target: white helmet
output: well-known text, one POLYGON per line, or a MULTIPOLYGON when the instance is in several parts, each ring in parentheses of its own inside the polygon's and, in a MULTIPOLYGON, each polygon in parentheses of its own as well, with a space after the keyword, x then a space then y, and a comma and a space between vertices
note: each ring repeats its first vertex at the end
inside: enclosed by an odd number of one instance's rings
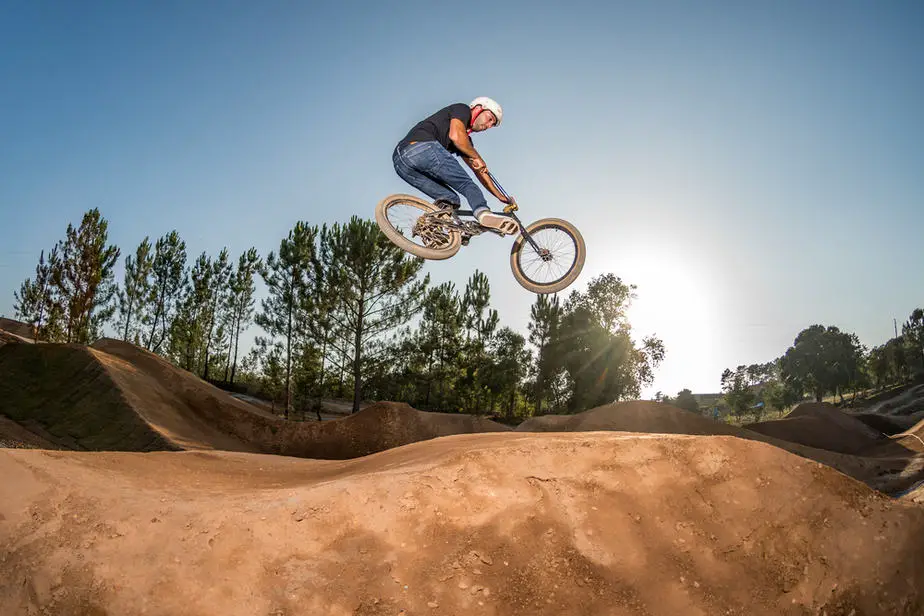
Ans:
POLYGON ((502 107, 495 101, 488 97, 478 97, 470 103, 470 109, 480 105, 484 109, 492 112, 497 119, 496 126, 501 124, 503 113, 502 107))

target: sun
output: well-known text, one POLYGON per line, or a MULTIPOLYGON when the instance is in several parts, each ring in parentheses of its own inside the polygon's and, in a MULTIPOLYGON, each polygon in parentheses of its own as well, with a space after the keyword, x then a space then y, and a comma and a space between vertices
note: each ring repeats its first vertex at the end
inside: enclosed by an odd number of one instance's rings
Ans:
POLYGON ((665 359, 655 372, 656 378, 654 387, 674 396, 681 388, 710 389, 719 376, 713 374, 722 321, 721 306, 724 288, 716 282, 716 272, 695 256, 684 254, 680 251, 662 251, 656 256, 642 254, 621 264, 620 271, 625 283, 636 285, 636 296, 627 312, 635 340, 639 343, 643 337, 653 335, 663 341, 666 352, 665 359))

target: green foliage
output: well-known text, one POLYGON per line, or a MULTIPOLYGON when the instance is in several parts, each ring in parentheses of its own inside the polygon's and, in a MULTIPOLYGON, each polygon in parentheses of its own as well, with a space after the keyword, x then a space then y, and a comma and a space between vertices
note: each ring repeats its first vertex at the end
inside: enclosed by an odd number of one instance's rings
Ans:
POLYGON ((462 350, 462 301, 453 283, 447 282, 429 290, 423 305, 422 317, 418 328, 416 337, 406 348, 412 352, 417 361, 410 369, 421 377, 423 393, 418 398, 425 409, 447 409, 460 406, 454 394, 459 374, 459 367, 462 350))
POLYGON ((62 341, 89 344, 101 335, 102 327, 112 316, 116 308, 114 300, 117 291, 113 269, 120 252, 118 248, 108 244, 108 223, 96 208, 85 213, 78 228, 68 225, 65 238, 51 251, 47 264, 42 251, 34 280, 26 280, 15 295, 17 315, 32 326, 38 337, 54 342, 62 341))
POLYGON ((685 388, 679 392, 673 403, 676 406, 694 413, 699 413, 699 405, 691 390, 685 388))
POLYGON ((159 238, 155 245, 152 269, 152 298, 147 307, 145 322, 150 326, 144 343, 147 349, 159 353, 167 338, 187 279, 187 270, 186 266, 187 256, 185 243, 175 230, 159 238))
POLYGON ((85 213, 80 226, 76 230, 69 224, 61 250, 60 268, 53 275, 60 299, 64 307, 66 341, 88 344, 100 336, 102 325, 109 320, 116 308, 113 302, 116 292, 113 269, 120 253, 116 246, 107 246, 108 236, 108 223, 100 214, 98 208, 85 213))
POLYGON ((906 322, 902 325, 902 336, 907 353, 908 359, 908 363, 912 373, 920 377, 924 374, 924 309, 920 308, 916 308, 911 314, 906 322))
POLYGON ((262 268, 262 263, 255 248, 253 247, 240 255, 237 268, 230 281, 230 289, 227 298, 227 311, 230 330, 229 337, 227 366, 230 366, 230 380, 227 367, 225 378, 233 385, 237 369, 240 333, 247 328, 253 318, 255 302, 254 295, 256 288, 255 274, 262 268))
POLYGON ((174 363, 191 372, 201 373, 202 349, 204 345, 206 313, 210 300, 212 269, 212 261, 204 251, 196 260, 179 302, 176 316, 170 324, 169 353, 174 363))
MULTIPOLYGON (((376 363, 386 360, 381 353, 372 353, 373 346, 383 334, 405 323, 420 310, 430 276, 418 281, 424 260, 409 255, 393 244, 382 234, 375 222, 353 217, 348 223, 335 225, 322 231, 323 262, 337 265, 326 269, 324 280, 332 291, 328 296, 332 298, 336 324, 341 331, 352 338, 353 357, 347 360, 353 376, 353 412, 359 411, 364 372, 376 372, 376 363)), ((379 350, 387 349, 386 345, 375 344, 379 350)))
POLYGON ((220 346, 226 333, 223 324, 226 320, 225 313, 230 300, 230 280, 232 273, 232 266, 229 261, 227 249, 222 249, 217 259, 212 262, 212 269, 207 292, 206 303, 202 314, 204 338, 203 378, 209 380, 210 364, 215 363, 216 358, 212 356, 211 352, 214 347, 220 346))
POLYGON ((461 311, 466 327, 466 342, 462 366, 464 374, 457 383, 462 403, 462 408, 467 411, 483 410, 489 393, 487 380, 491 378, 489 367, 488 349, 499 320, 497 311, 490 308, 490 286, 487 277, 477 269, 468 280, 462 300, 461 311))
POLYGON ((153 286, 151 278, 154 262, 154 256, 149 238, 145 237, 136 250, 135 256, 128 255, 125 260, 124 286, 118 292, 120 318, 117 325, 123 340, 138 344, 142 327, 146 324, 146 319, 149 304, 153 301, 153 286))
POLYGON ((610 273, 591 280, 585 292, 574 291, 569 298, 561 322, 556 352, 568 377, 571 386, 568 408, 573 412, 616 401, 636 397, 640 394, 641 388, 653 380, 653 368, 662 361, 664 354, 663 342, 653 337, 646 338, 641 347, 636 347, 631 338, 631 328, 625 315, 634 297, 634 286, 625 285, 621 279, 610 273))
POLYGON ((860 379, 861 358, 863 351, 855 334, 841 332, 837 327, 814 325, 799 333, 794 342, 783 357, 781 367, 783 378, 794 390, 811 392, 817 401, 821 401, 825 393, 841 391, 860 379))
POLYGON ((557 401, 560 397, 554 389, 564 368, 556 351, 559 341, 559 333, 561 317, 558 295, 549 296, 540 294, 531 308, 531 319, 528 325, 529 341, 536 349, 535 362, 532 366, 533 382, 532 393, 536 415, 541 415, 543 401, 549 394, 557 401))
POLYGON ((34 279, 28 279, 23 282, 18 292, 14 292, 14 309, 17 317, 31 326, 34 339, 54 341, 62 338, 62 321, 63 311, 56 300, 53 282, 53 272, 59 268, 58 249, 56 245, 49 254, 49 260, 45 262, 45 252, 41 252, 34 279))
POLYGON ((278 253, 270 252, 260 272, 268 289, 268 297, 261 301, 261 311, 256 317, 256 321, 270 336, 282 339, 281 358, 283 365, 284 413, 287 418, 292 406, 292 368, 302 341, 299 325, 302 321, 306 299, 317 284, 315 261, 318 228, 299 221, 285 239, 281 241, 278 253))
POLYGON ((751 408, 756 399, 756 395, 752 388, 754 384, 751 380, 752 371, 749 371, 747 366, 739 365, 734 372, 727 368, 722 374, 721 382, 726 404, 730 407, 738 419, 751 408))
POLYGON ((508 418, 513 418, 517 414, 517 403, 521 385, 528 371, 531 360, 531 354, 526 346, 526 340, 522 335, 505 326, 499 330, 493 339, 493 347, 491 351, 489 367, 482 376, 482 380, 491 396, 491 410, 494 410, 496 404, 500 399, 504 414, 508 418))
POLYGON ((762 397, 767 407, 776 409, 781 413, 794 405, 802 399, 802 393, 798 391, 777 376, 762 389, 762 397))
POLYGON ((486 274, 474 271, 461 294, 451 282, 429 289, 429 277, 421 275, 424 261, 406 254, 386 239, 373 221, 354 219, 322 229, 300 221, 263 263, 254 247, 242 253, 234 268, 225 248, 214 258, 204 252, 188 268, 186 245, 174 230, 152 244, 147 236, 125 261, 125 275, 121 290, 115 286, 111 269, 120 251, 107 244, 107 224, 95 209, 49 253, 42 252, 34 279, 26 280, 16 294, 16 313, 47 339, 91 341, 118 307, 117 334, 165 355, 180 366, 207 378, 222 373, 225 381, 240 379, 279 402, 285 413, 319 406, 323 395, 341 397, 352 387, 355 411, 364 393, 406 400, 421 408, 449 411, 499 411, 508 419, 547 409, 575 411, 637 395, 665 354, 662 342, 653 337, 634 344, 626 314, 635 289, 611 274, 593 279, 584 292, 573 292, 563 307, 556 297, 538 296, 532 309, 528 338, 500 324, 486 274), (253 319, 265 332, 238 367, 239 337, 253 319), (255 316, 256 272, 261 274, 268 292, 255 316))

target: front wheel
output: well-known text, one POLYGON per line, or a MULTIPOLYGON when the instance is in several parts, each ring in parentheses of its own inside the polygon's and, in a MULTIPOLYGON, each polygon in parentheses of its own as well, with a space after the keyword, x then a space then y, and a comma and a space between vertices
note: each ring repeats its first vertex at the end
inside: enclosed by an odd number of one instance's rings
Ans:
POLYGON ((535 248, 521 233, 511 249, 510 262, 514 276, 523 287, 538 294, 548 294, 557 292, 567 287, 574 282, 582 270, 586 255, 586 250, 583 238, 577 228, 567 221, 555 218, 548 218, 532 222, 525 230, 535 244, 535 248))
POLYGON ((376 221, 383 233, 395 244, 404 250, 421 258, 437 260, 450 258, 458 252, 461 246, 461 234, 453 227, 451 214, 438 214, 441 210, 436 206, 414 196, 403 194, 396 194, 385 198, 377 206, 375 211, 376 221))

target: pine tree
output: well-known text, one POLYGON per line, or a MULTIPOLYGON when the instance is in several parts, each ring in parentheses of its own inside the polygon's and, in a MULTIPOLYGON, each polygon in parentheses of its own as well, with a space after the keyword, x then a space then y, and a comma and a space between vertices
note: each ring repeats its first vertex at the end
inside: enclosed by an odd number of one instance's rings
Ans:
POLYGON ((490 309, 490 285, 486 275, 476 270, 468 280, 465 290, 462 305, 462 313, 467 328, 466 365, 466 377, 462 384, 461 391, 457 392, 462 398, 466 407, 471 410, 479 408, 482 404, 489 369, 486 351, 499 321, 497 310, 490 309))
POLYGON ((479 348, 483 350, 490 341, 492 335, 498 324, 499 320, 497 311, 489 308, 490 302, 490 284, 486 275, 477 269, 469 279, 465 289, 463 301, 463 315, 467 326, 479 348))
POLYGON ((130 255, 125 258, 124 288, 118 291, 120 317, 119 327, 123 340, 137 342, 141 328, 145 323, 148 306, 152 300, 152 287, 151 275, 153 270, 154 258, 149 238, 145 237, 136 250, 134 258, 130 255), (133 319, 138 321, 138 325, 134 327, 133 319))
POLYGON ((223 320, 223 312, 227 306, 230 292, 229 284, 232 268, 229 259, 227 249, 223 248, 218 257, 213 261, 205 298, 206 302, 203 308, 202 316, 203 346, 203 379, 208 381, 210 364, 213 359, 211 353, 212 346, 220 346, 224 331, 219 325, 223 320))
POLYGON ((59 266, 57 245, 49 254, 49 260, 45 262, 45 252, 41 252, 34 279, 28 279, 23 282, 18 292, 14 292, 14 310, 18 318, 30 325, 35 340, 57 341, 61 334, 62 311, 55 300, 53 282, 53 273, 59 266))
POLYGON ((204 347, 206 315, 210 303, 211 283, 213 271, 211 260, 204 251, 196 260, 178 305, 177 313, 170 325, 170 354, 176 364, 191 372, 202 373, 202 351, 204 347))
POLYGON ((354 216, 349 223, 335 225, 322 233, 322 249, 331 253, 323 259, 325 263, 335 263, 340 267, 326 273, 325 282, 335 289, 339 310, 335 311, 339 326, 353 337, 353 356, 351 362, 353 381, 353 412, 358 411, 360 405, 364 368, 378 359, 373 353, 363 353, 377 337, 406 323, 419 309, 429 281, 428 275, 423 281, 417 279, 423 265, 423 259, 412 257, 390 242, 373 221, 363 220, 354 216))
MULTIPOLYGON (((320 410, 324 387, 324 381, 328 364, 342 370, 345 364, 339 358, 347 353, 342 344, 344 338, 336 328, 337 322, 334 317, 334 313, 338 308, 338 300, 335 287, 325 283, 326 272, 336 271, 337 264, 323 262, 325 255, 330 256, 330 252, 319 248, 316 252, 314 262, 314 284, 304 298, 303 305, 305 317, 303 324, 307 339, 319 349, 319 367, 315 389, 315 408, 320 410)), ((326 235, 323 230, 321 234, 322 242, 326 235)))
POLYGON ((490 361, 491 365, 485 380, 488 388, 492 394, 491 407, 492 412, 499 396, 505 398, 505 414, 509 419, 515 416, 517 396, 520 385, 527 373, 531 359, 524 336, 507 327, 502 327, 493 338, 491 357, 490 361))
POLYGON ((284 414, 287 419, 292 406, 292 374, 293 362, 301 339, 299 329, 306 295, 310 294, 313 282, 316 237, 318 233, 318 228, 299 221, 280 244, 278 256, 271 251, 260 272, 268 288, 268 297, 261 301, 261 311, 255 320, 270 336, 283 338, 282 360, 284 364, 284 414))
MULTIPOLYGON (((237 268, 231 280, 229 299, 230 327, 230 338, 228 348, 228 365, 230 365, 230 384, 234 383, 238 360, 239 340, 240 333, 248 327, 253 317, 255 304, 254 295, 256 287, 254 274, 258 272, 262 265, 255 248, 252 248, 240 255, 237 268)), ((227 370, 224 380, 228 380, 227 370)))
MULTIPOLYGON (((422 354, 426 369, 424 401, 424 408, 430 409, 437 408, 448 410, 447 392, 456 393, 457 369, 462 349, 462 301, 452 282, 446 282, 428 291, 418 329, 417 344, 418 351, 422 354), (432 391, 435 382, 437 391, 432 391)), ((459 401, 455 399, 452 406, 458 409, 459 401)))
POLYGON ((100 336, 102 325, 110 319, 116 308, 113 302, 117 289, 114 279, 114 267, 121 251, 116 246, 107 246, 108 236, 108 223, 100 214, 99 209, 93 209, 84 214, 80 227, 76 229, 68 224, 65 241, 61 244, 59 266, 53 272, 54 285, 64 308, 65 322, 65 337, 67 341, 88 344, 100 336))
POLYGON ((168 335, 180 297, 186 284, 187 274, 186 262, 187 258, 185 242, 180 239, 178 233, 174 230, 160 238, 156 243, 152 271, 152 300, 149 305, 146 320, 150 327, 144 346, 154 352, 159 352, 168 335))
POLYGON ((536 349, 536 363, 534 367, 535 381, 534 397, 535 401, 535 414, 540 415, 542 411, 542 400, 548 391, 558 367, 555 356, 555 347, 557 342, 560 319, 560 310, 558 296, 538 295, 536 301, 531 308, 531 320, 528 325, 529 341, 536 349))

